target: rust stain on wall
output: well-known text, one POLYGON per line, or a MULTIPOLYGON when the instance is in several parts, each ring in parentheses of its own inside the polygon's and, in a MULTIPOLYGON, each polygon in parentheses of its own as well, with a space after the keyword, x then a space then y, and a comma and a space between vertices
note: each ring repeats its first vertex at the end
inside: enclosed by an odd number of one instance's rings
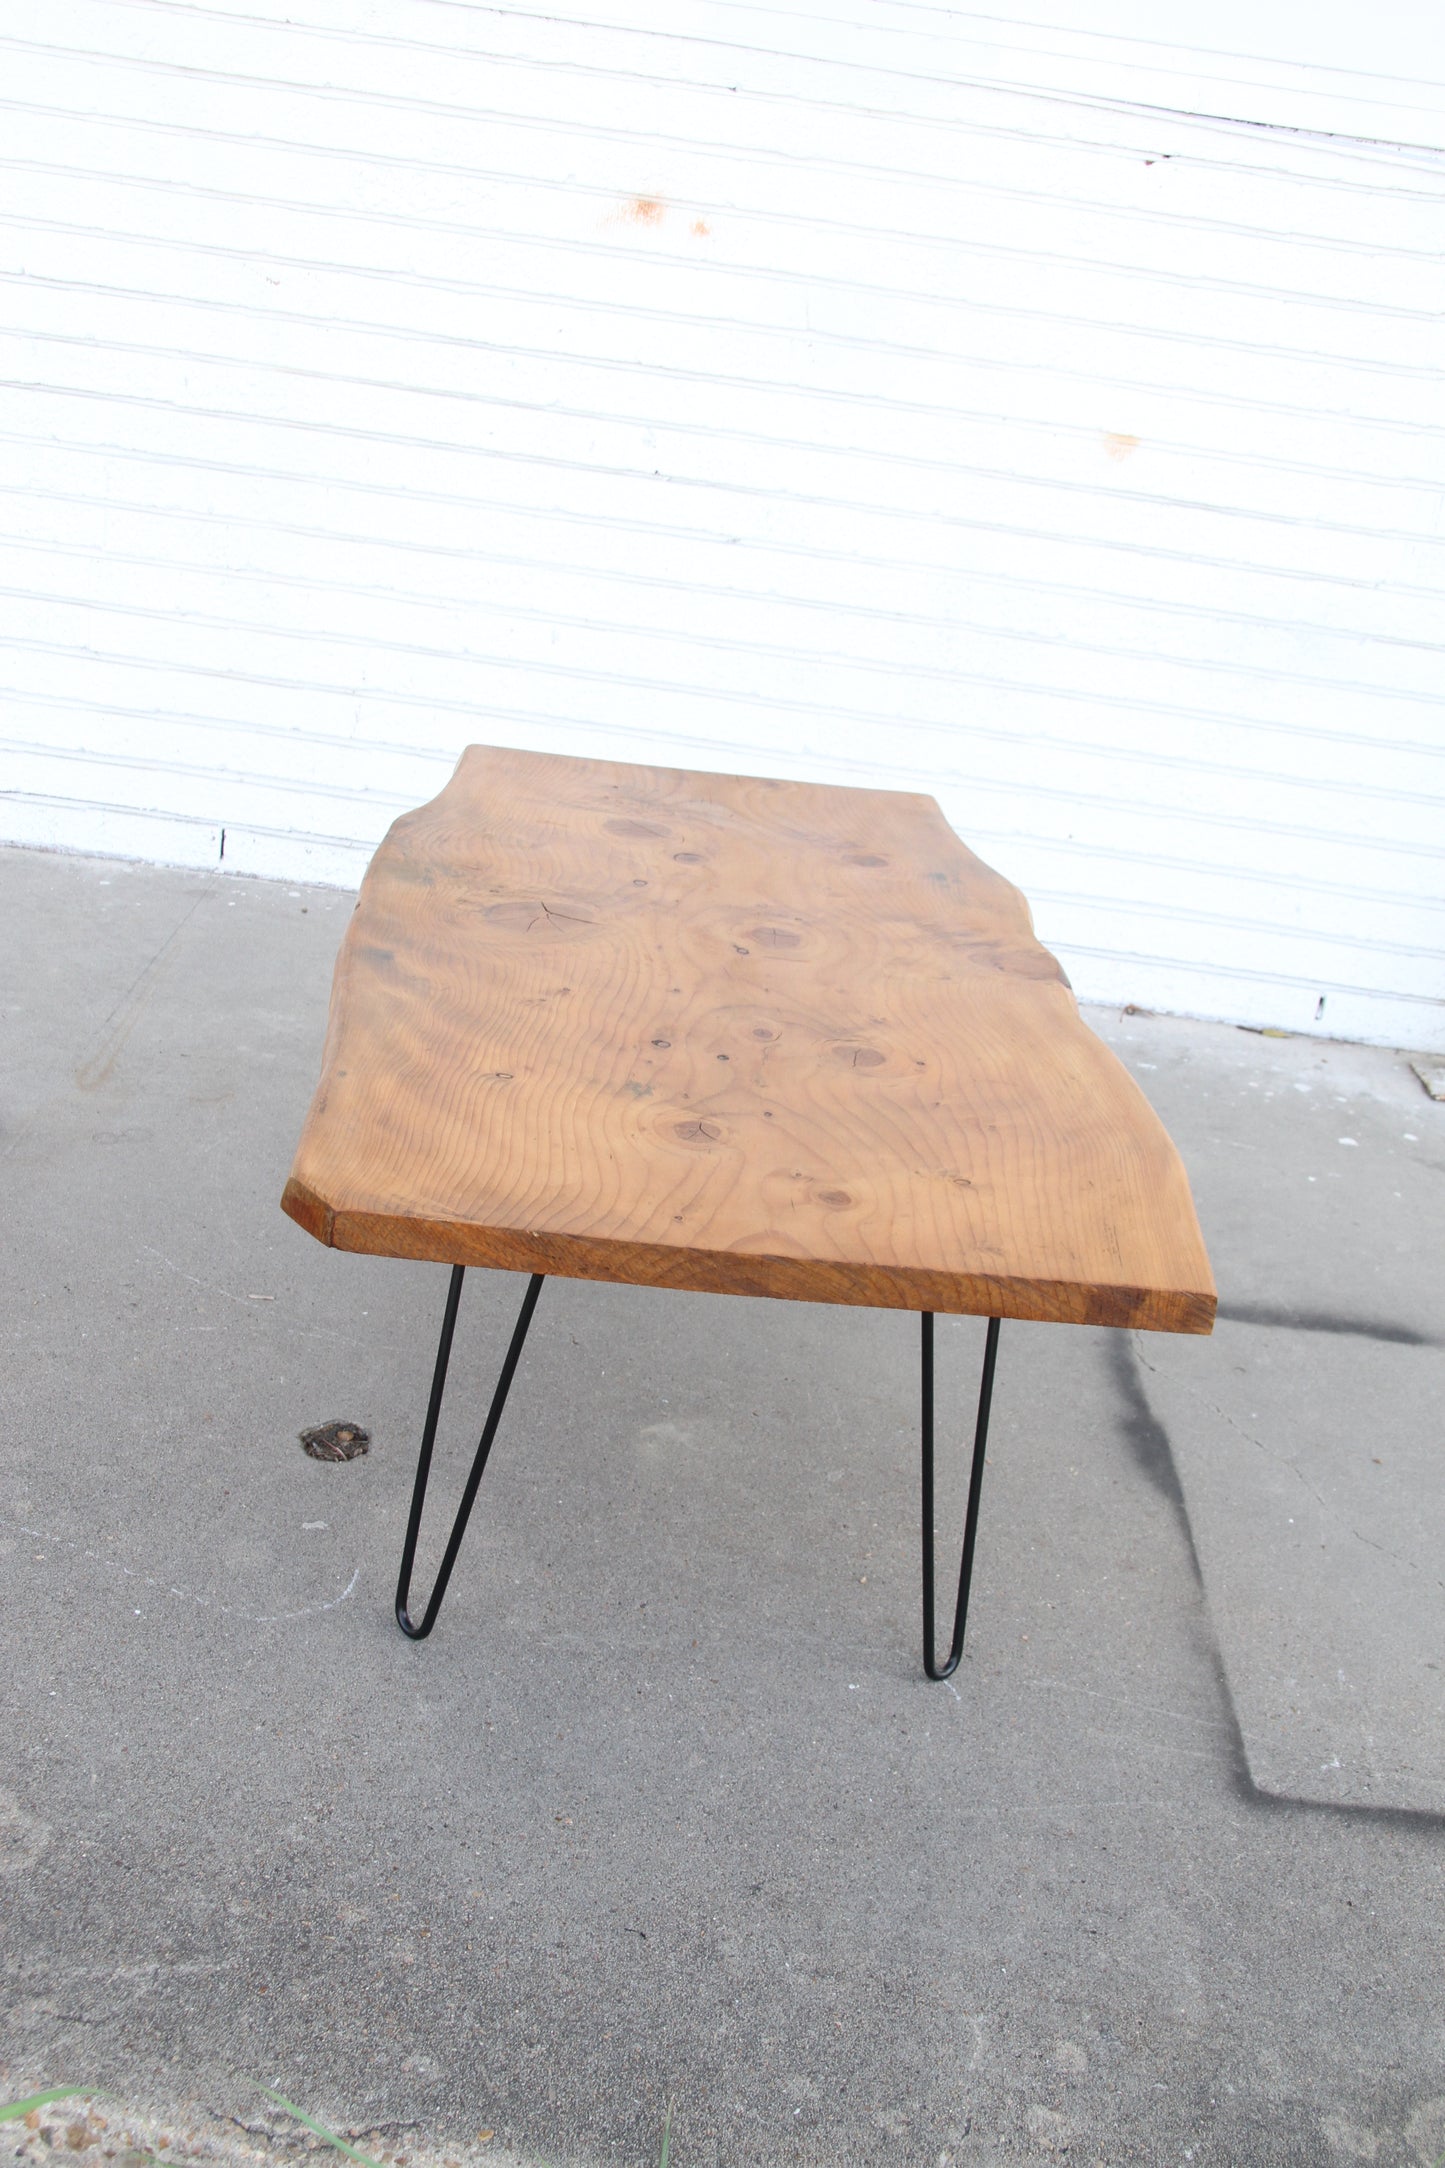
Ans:
POLYGON ((1138 447, 1141 439, 1136 435, 1119 432, 1103 432, 1104 447, 1110 459, 1117 463, 1126 460, 1138 447))

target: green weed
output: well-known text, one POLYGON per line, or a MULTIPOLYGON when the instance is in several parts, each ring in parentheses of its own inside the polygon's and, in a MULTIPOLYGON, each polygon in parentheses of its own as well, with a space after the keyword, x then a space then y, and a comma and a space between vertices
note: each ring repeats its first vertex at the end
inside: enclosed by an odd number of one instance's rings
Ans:
POLYGON ((30 2113, 64 2098, 91 2099, 109 2097, 95 2088, 84 2089, 71 2086, 57 2086, 33 2095, 21 2101, 0 2105, 0 2123, 20 2118, 30 2113))
POLYGON ((314 2119, 301 2108, 272 2088, 262 2085, 257 2088, 275 2101, 290 2115, 330 2145, 365 2168, 383 2168, 380 2164, 314 2119))

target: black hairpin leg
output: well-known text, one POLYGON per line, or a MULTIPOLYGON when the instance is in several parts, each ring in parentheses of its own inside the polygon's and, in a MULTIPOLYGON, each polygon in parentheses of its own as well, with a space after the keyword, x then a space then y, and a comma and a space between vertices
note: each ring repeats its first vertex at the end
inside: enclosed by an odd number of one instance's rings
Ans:
POLYGON ((545 1275, 535 1274, 531 1277, 429 1602, 419 1623, 412 1620, 408 1607, 410 1584, 465 1268, 457 1264, 452 1271, 403 1551, 395 1606, 397 1622, 404 1634, 417 1641, 429 1635, 436 1621, 502 1414, 545 1275))
POLYGON ((922 1313, 922 1582, 924 1671, 931 1680, 946 1680, 958 1667, 963 1648, 977 1528, 1000 1320, 992 1317, 988 1322, 953 1632, 947 1659, 940 1665, 936 1658, 934 1576, 934 1314, 922 1313))

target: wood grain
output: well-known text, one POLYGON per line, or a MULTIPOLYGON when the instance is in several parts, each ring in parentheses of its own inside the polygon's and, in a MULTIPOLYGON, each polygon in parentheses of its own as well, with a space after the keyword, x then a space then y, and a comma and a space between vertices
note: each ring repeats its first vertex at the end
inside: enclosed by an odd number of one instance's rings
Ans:
POLYGON ((1083 1023, 1057 962, 1036 942, 1024 897, 961 844, 927 796, 698 774, 473 746, 438 799, 397 821, 374 858, 338 959, 321 1077, 282 1202, 317 1239, 346 1250, 708 1291, 1193 1332, 1210 1331, 1216 1298, 1185 1175, 1169 1138, 1130 1077, 1083 1023))

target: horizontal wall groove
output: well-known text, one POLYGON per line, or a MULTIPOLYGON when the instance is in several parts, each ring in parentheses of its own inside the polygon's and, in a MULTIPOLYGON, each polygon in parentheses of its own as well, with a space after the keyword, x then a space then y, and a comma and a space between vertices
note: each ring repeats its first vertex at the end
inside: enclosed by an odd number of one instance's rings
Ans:
MULTIPOLYGON (((303 679, 168 658, 160 659, 19 636, 6 644, 16 651, 52 654, 124 669, 320 695, 327 694, 382 707, 461 715, 471 721, 516 726, 533 733, 561 728, 586 736, 605 737, 616 728, 587 715, 430 695, 424 699, 358 684, 303 679)), ((1078 787, 1058 788, 1030 778, 1028 792, 1061 804, 1224 828, 1240 834, 1290 836, 1356 849, 1361 841, 1358 826, 1338 830, 1297 819, 1287 822, 1150 800, 1136 792, 1110 794, 1078 787)), ((675 731, 676 766, 709 754, 746 756, 751 773, 777 772, 780 752, 776 743, 691 729, 675 731)), ((950 769, 942 760, 924 767, 893 756, 887 766, 899 779, 897 787, 920 787, 937 796, 956 786, 974 792, 1018 795, 1019 783, 950 769)), ((880 765, 810 746, 803 753, 809 767, 873 778, 880 765)), ((1387 846, 1393 855, 1445 864, 1445 841, 1435 846, 1392 837, 1387 846)), ((614 733, 630 741, 651 743, 665 733, 642 726, 629 726, 614 733)), ((1294 785, 1297 779, 1247 774, 1247 779, 1294 785)), ((1416 804, 1416 794, 1384 793, 1397 802, 1416 804)), ((437 752, 425 757, 454 762, 456 752, 437 752)), ((1349 786, 1341 786, 1337 795, 1349 796, 1349 786)), ((338 750, 353 741, 337 738, 338 750)))
MULTIPOLYGON (((344 802, 392 812, 396 816, 411 809, 406 796, 397 792, 374 790, 318 779, 305 780, 271 775, 261 771, 166 759, 95 746, 35 747, 20 740, 0 738, 0 750, 83 765, 88 769, 124 769, 155 778, 158 783, 168 776, 213 784, 220 803, 211 819, 226 825, 225 794, 239 785, 344 802)), ((148 806, 132 810, 157 810, 148 806)))
MULTIPOLYGON (((206 186, 192 179, 112 171, 102 176, 108 194, 123 186, 201 201, 270 209, 339 222, 349 229, 370 225, 500 242, 591 259, 597 239, 540 234, 536 231, 206 186)), ((1272 305, 1293 304, 1393 321, 1439 325, 1439 311, 1288 287, 1215 280, 1205 275, 1053 253, 965 237, 947 244, 950 258, 975 256, 1031 264, 1050 263, 1092 275, 1130 279, 1154 292, 1162 288, 1245 297, 1272 305)), ((830 275, 812 267, 808 274, 812 286, 941 308, 953 308, 1117 329, 1107 318, 1061 316, 924 289, 884 285, 830 275)), ((785 267, 697 255, 686 256, 628 244, 614 234, 608 237, 608 253, 633 262, 661 263, 714 277, 792 282, 797 274, 785 267)), ((0 170, 44 173, 81 180, 102 179, 93 168, 0 155, 0 170)), ((1129 325, 1131 333, 1154 336, 1151 326, 1129 325)), ((1298 356, 1300 349, 1252 348, 1298 356)), ((713 206, 713 215, 746 219, 747 213, 722 214, 713 206)), ((617 196, 602 198, 616 207, 617 196)))
MULTIPOLYGON (((1040 580, 970 566, 966 576, 971 583, 1024 591, 1043 591, 1206 623, 1303 633, 1314 639, 1341 639, 1416 653, 1445 655, 1445 643, 1322 622, 1219 609, 1115 589, 1089 587, 1054 579, 1040 580)), ((325 474, 316 476, 245 462, 223 462, 122 444, 51 436, 50 445, 82 455, 219 475, 257 477, 295 485, 432 505, 503 512, 516 510, 510 500, 377 483, 359 477, 325 474)), ((769 538, 718 536, 714 530, 663 522, 635 522, 566 508, 527 506, 527 518, 607 532, 624 532, 686 542, 722 542, 744 554, 773 554, 870 568, 883 572, 937 572, 937 562, 896 556, 880 557, 769 538)), ((324 539, 357 540, 418 554, 470 556, 469 550, 277 522, 261 522, 270 529, 324 539)), ((27 444, 33 440, 23 432, 0 430, 0 442, 27 444)), ((172 516, 223 521, 224 515, 175 509, 172 516)), ((0 493, 15 493, 13 485, 0 484, 0 493)))
MULTIPOLYGON (((1378 581, 1308 568, 1170 549, 1147 542, 1029 527, 1001 519, 969 519, 960 515, 891 506, 886 503, 730 481, 714 477, 581 461, 394 431, 197 405, 186 401, 28 379, 0 377, 0 389, 142 409, 212 421, 445 453, 453 456, 631 481, 654 482, 737 498, 780 501, 793 506, 848 511, 959 531, 1058 544, 1063 547, 1111 553, 1372 594, 1378 592, 1378 581)), ((1445 589, 1412 582, 1394 582, 1393 593, 1438 601, 1445 589)))
POLYGON ((1322 976, 1302 975, 1230 964, 1227 973, 1198 961, 1174 956, 1145 956, 1137 952, 1086 944, 1059 944, 1063 960, 1083 957, 1118 963, 1159 967, 1197 978, 1236 978, 1255 983, 1294 987, 1313 995, 1346 995, 1371 1000, 1407 1003, 1430 1009, 1445 1009, 1445 996, 1373 987, 1322 976))
MULTIPOLYGON (((1018 693, 1035 698, 1096 705, 1105 696, 1112 707, 1156 717, 1172 716, 1244 732, 1353 746, 1370 753, 1388 751, 1426 759, 1445 758, 1445 742, 1387 737, 1375 732, 1321 730, 1317 725, 1114 692, 1106 696, 1039 680, 1011 678, 964 664, 946 670, 909 659, 889 661, 843 650, 786 646, 757 638, 736 639, 635 622, 630 624, 484 598, 443 598, 381 585, 292 574, 284 584, 310 592, 365 594, 430 609, 468 612, 519 621, 677 644, 718 652, 843 667, 853 672, 1018 693)), ((182 608, 164 612, 118 604, 99 604, 87 596, 0 587, 0 594, 24 595, 64 606, 111 609, 180 623, 203 622, 260 632, 267 628, 252 620, 202 616, 182 608)), ((109 561, 275 588, 274 572, 198 565, 141 553, 110 551, 109 561)), ((95 552, 84 547, 0 534, 0 543, 89 564, 95 552)), ((379 647, 384 643, 329 631, 313 623, 304 629, 272 626, 275 636, 379 647)), ((1071 746, 1073 742, 969 721, 968 733, 1006 741, 1071 746)), ((474 649, 409 643, 399 651, 463 663, 479 660, 474 649)), ((1410 700, 1439 714, 1439 696, 1422 693, 1383 694, 1379 689, 1333 681, 1335 690, 1410 700)), ((1060 653, 1089 653, 1118 658, 1137 651, 1060 641, 1060 653)), ((930 722, 890 712, 896 727, 933 727, 930 722)), ((1009 636, 979 621, 973 628, 996 638, 1009 636)), ((818 713, 846 713, 828 703, 817 703, 818 713)), ((958 616, 949 621, 956 629, 970 629, 970 621, 958 616)), ((651 580, 634 583, 655 591, 668 583, 651 580)), ((1237 674, 1250 677, 1268 675, 1238 665, 1237 674)), ((1289 682, 1328 684, 1332 681, 1304 678, 1289 682)), ((1103 746, 1106 755, 1125 750, 1103 746)))
MULTIPOLYGON (((1149 102, 1100 97, 1088 98, 1019 80, 908 69, 821 53, 783 50, 771 45, 622 22, 601 26, 586 18, 476 0, 430 0, 458 15, 504 22, 531 22, 552 35, 559 26, 620 40, 632 38, 670 45, 717 50, 732 56, 787 61, 866 77, 869 83, 889 80, 936 88, 983 90, 1048 102, 1077 102, 1103 111, 1202 120, 1243 130, 1266 129, 1270 124, 1224 115, 1202 115, 1195 109, 1176 109, 1149 102)), ((194 18, 397 50, 425 51, 449 59, 515 60, 517 56, 492 50, 373 31, 345 30, 288 15, 282 18, 199 4, 199 0, 109 0, 109 4, 184 18, 194 18)), ((1380 147, 1367 139, 1321 130, 1324 139, 1380 147)), ((586 72, 638 80, 635 70, 588 68, 586 72)), ((1437 107, 1400 103, 1397 110, 1435 113, 1437 107)), ((801 18, 767 10, 794 29, 801 18)), ((891 45, 892 37, 880 37, 880 45, 891 45)), ((790 96, 789 104, 808 103, 790 96)), ((551 66, 546 60, 528 64, 551 66)))
MULTIPOLYGON (((550 361, 592 371, 756 394, 779 393, 834 405, 860 406, 867 411, 979 423, 1097 446, 1102 432, 1097 426, 1008 413, 1003 408, 967 408, 934 400, 904 399, 881 393, 653 362, 594 352, 578 354, 409 326, 405 332, 376 320, 329 314, 324 317, 271 306, 260 312, 254 306, 150 288, 123 287, 97 281, 0 270, 0 283, 38 293, 82 293, 133 304, 157 304, 212 314, 395 340, 483 356, 550 361)), ((1307 475, 1317 479, 1439 496, 1440 479, 1414 473, 1383 474, 1370 468, 1347 468, 1150 435, 1149 452, 1263 473, 1307 475)), ((281 368, 199 348, 173 345, 142 349, 243 367, 281 368)), ((1099 493, 1151 503, 1159 500, 1144 492, 1120 492, 1100 480, 1099 493)), ((16 324, 5 327, 9 335, 57 338, 16 324)), ((75 344, 100 343, 93 334, 90 342, 68 334, 75 344)))
MULTIPOLYGON (((217 88, 305 96, 321 104, 350 105, 362 110, 399 111, 459 121, 473 127, 490 121, 518 125, 518 117, 504 108, 460 105, 452 101, 371 90, 361 90, 301 79, 206 68, 94 47, 76 48, 0 33, 0 48, 110 69, 122 68, 171 80, 214 84, 217 88)), ((1286 185, 1344 195, 1435 203, 1439 194, 1426 188, 1384 187, 1377 182, 1227 160, 1212 160, 1191 151, 1189 165, 1252 180, 1276 180, 1286 185)), ((973 128, 967 133, 1041 147, 1051 142, 1068 151, 1113 160, 1119 155, 1115 144, 1049 136, 1040 131, 973 128)), ((828 165, 842 176, 897 181, 929 178, 915 168, 870 164, 861 160, 834 158, 828 165)), ((560 128, 557 116, 531 116, 530 125, 551 131, 560 128)), ((677 148, 709 148, 706 138, 677 138, 677 148)), ((730 99, 730 86, 700 86, 708 95, 730 99)), ((879 115, 911 131, 914 124, 908 115, 879 115)), ((773 146, 770 155, 780 164, 799 161, 773 146)), ((625 131, 606 131, 590 123, 587 133, 625 137, 625 131)), ((651 87, 673 90, 686 86, 654 79, 651 87)), ((710 147, 736 157, 736 149, 716 141, 710 147)))
MULTIPOLYGON (((1089 40, 1114 48, 1124 45, 1198 58, 1247 60, 1251 65, 1267 65, 1294 71, 1334 75, 1351 84, 1361 81, 1379 81, 1412 88, 1445 90, 1445 81, 1421 77, 1418 72, 1407 75, 1352 66, 1348 68, 1306 57, 1287 58, 1194 44, 1183 41, 1142 37, 1134 33, 1052 25, 1013 14, 1002 16, 978 9, 949 4, 949 0, 889 0, 894 9, 921 15, 942 16, 950 22, 975 21, 1017 29, 1024 27, 1089 40)), ((712 4, 755 14, 760 0, 712 0, 712 4)), ((850 19, 813 15, 809 19, 851 27, 850 19)), ((475 0, 425 0, 429 5, 471 5, 475 0)), ((1111 49, 1110 62, 1118 57, 1111 49)))
MULTIPOLYGON (((94 106, 71 106, 0 97, 0 110, 41 114, 75 125, 96 125, 211 143, 231 143, 251 153, 270 150, 327 161, 484 180, 515 180, 517 176, 507 169, 398 153, 375 145, 348 147, 159 119, 154 116, 108 112, 94 106)), ((916 184, 1008 202, 1075 210, 1136 225, 1161 225, 1178 234, 1215 234, 1281 245, 1279 229, 1205 217, 1176 209, 1165 211, 1053 191, 1022 189, 972 175, 909 175, 916 184)), ((781 213, 764 205, 688 196, 689 209, 867 239, 952 246, 948 238, 857 221, 824 218, 815 213, 781 213)), ((1297 233, 1289 235, 1290 247, 1437 266, 1438 252, 1391 243, 1297 233)), ((648 141, 728 160, 731 167, 793 163, 783 152, 704 145, 651 135, 648 141)), ((527 174, 527 185, 554 192, 588 195, 615 205, 618 191, 579 182, 527 174)), ((555 132, 559 123, 544 117, 507 115, 505 124, 532 132, 555 132)), ((581 131, 606 141, 631 140, 621 131, 593 127, 581 131)))
MULTIPOLYGON (((1090 137, 1022 126, 759 89, 744 85, 480 47, 440 47, 438 58, 473 60, 490 68, 646 87, 664 92, 830 114, 850 123, 877 121, 907 130, 1057 147, 1084 158, 1117 156, 1112 136, 1090 137)), ((89 48, 80 49, 6 36, 0 43, 57 57, 75 57, 150 69, 188 79, 443 114, 472 122, 491 117, 489 109, 336 84, 212 69, 89 48)), ((1269 126, 1216 114, 1029 88, 981 78, 952 80, 952 89, 1153 126, 1174 126, 1186 136, 1221 134, 1246 143, 1270 136, 1269 126)), ((1435 200, 1428 191, 1319 172, 1210 157, 1190 149, 1190 162, 1203 169, 1221 169, 1298 187, 1435 200)), ((1304 142, 1298 129, 1275 130, 1273 145, 1401 170, 1399 153, 1438 152, 1438 146, 1367 141, 1318 133, 1304 142)), ((394 43, 386 34, 267 18, 250 18, 260 29, 357 45, 394 43)), ((593 29, 572 18, 552 16, 537 18, 549 28, 593 29)), ((157 0, 115 0, 115 5, 155 5, 157 0)), ((772 51, 767 59, 806 60, 772 51)), ((648 31, 633 34, 667 37, 675 33, 648 31)))
MULTIPOLYGON (((133 552, 107 551, 107 560, 272 588, 281 585, 317 592, 363 595, 449 612, 476 610, 564 626, 619 631, 645 638, 680 640, 723 651, 841 664, 846 667, 1065 698, 1095 699, 1040 680, 1013 680, 963 665, 946 671, 909 660, 888 662, 831 646, 825 649, 784 646, 774 642, 679 633, 673 628, 600 619, 400 587, 395 584, 288 573, 282 580, 274 571, 133 552)), ((868 609, 850 602, 844 614, 850 620, 948 627, 1065 655, 1083 654, 1152 663, 1156 667, 1334 690, 1374 701, 1399 701, 1424 706, 1438 717, 1440 694, 1205 657, 1169 656, 1157 651, 1020 631, 984 619, 868 609)), ((1445 743, 1437 739, 1404 739, 1364 730, 1345 731, 1169 701, 1109 694, 1114 704, 1152 714, 1167 714, 1328 743, 1445 758, 1445 743)), ((565 563, 510 553, 457 550, 463 561, 576 575, 658 592, 772 603, 779 607, 806 609, 838 619, 839 604, 821 599, 763 596, 751 591, 565 563)), ((94 548, 0 532, 0 544, 90 563, 94 548)), ((205 516, 145 510, 152 516, 186 519, 205 516)), ((0 495, 25 494, 12 485, 0 484, 0 495)), ((45 502, 77 501, 53 491, 45 502)))
MULTIPOLYGON (((1317 946, 1326 942, 1346 950, 1357 950, 1437 965, 1439 957, 1439 945, 1379 939, 1353 932, 1324 932, 1318 927, 1274 919, 1156 903, 1150 907, 1154 915, 1175 922, 1212 926, 1266 941, 1310 942, 1317 946)), ((1054 890, 1039 885, 1032 891, 1031 902, 1041 907, 1065 905, 1072 910, 1137 917, 1138 900, 1054 890)))
MULTIPOLYGON (((77 236, 127 246, 254 263, 259 259, 283 269, 310 271, 435 292, 561 305, 585 314, 630 318, 708 332, 720 329, 901 359, 954 362, 965 358, 972 366, 998 368, 1008 373, 1053 374, 1109 383, 1136 392, 1159 392, 1169 388, 1159 383, 1013 358, 995 361, 984 355, 959 356, 955 350, 818 328, 806 329, 727 313, 711 315, 580 295, 560 295, 483 280, 290 254, 274 248, 245 249, 168 234, 148 234, 127 228, 7 211, 0 213, 0 227, 77 236)), ((1159 332, 1158 337, 1172 347, 1203 348, 1396 378, 1425 385, 1436 382, 1439 370, 1427 364, 1403 364, 1256 342, 1223 340, 1191 333, 1159 332)), ((1375 427, 1411 427, 1423 435, 1438 434, 1439 426, 1258 398, 1243 401, 1203 385, 1187 389, 1198 402, 1375 427)), ((1156 336, 1148 327, 1016 308, 996 310, 1026 321, 1119 334, 1131 340, 1156 336)), ((988 304, 966 304, 989 314, 988 304)))
MULTIPOLYGON (((756 692, 614 670, 605 673, 607 682, 633 690, 676 695, 686 700, 813 716, 826 723, 847 719, 896 731, 947 732, 987 742, 1029 746, 1088 759, 1121 759, 1159 769, 1196 772, 1204 765, 1211 774, 1261 785, 1320 791, 1415 805, 1445 806, 1445 793, 1275 771, 1217 759, 1202 764, 1197 757, 1071 738, 1036 730, 1013 730, 970 721, 961 727, 930 718, 800 699, 775 692, 756 692)), ((529 675, 594 685, 604 673, 583 666, 462 648, 437 648, 420 642, 277 625, 210 612, 176 612, 142 605, 92 601, 85 598, 0 584, 0 594, 90 613, 157 623, 259 635, 265 638, 401 655, 488 670, 518 669, 529 675)), ((1098 696, 1029 686, 980 676, 957 679, 961 690, 975 684, 1001 690, 1045 693, 1045 697, 1098 704, 1098 696)), ((1113 704, 1161 715, 1169 712, 1166 703, 1125 702, 1113 695, 1113 704)), ((345 688, 332 684, 325 689, 371 698, 382 697, 373 686, 345 688)), ((67 653, 63 645, 19 638, 12 645, 67 653)), ((152 658, 151 668, 165 667, 152 658)))
MULTIPOLYGON (((1381 82, 1414 90, 1445 90, 1445 81, 1324 63, 1302 55, 1289 59, 1252 55, 1076 25, 1043 24, 1015 15, 990 15, 977 10, 938 4, 938 0, 890 0, 890 17, 885 35, 955 45, 959 36, 991 53, 1001 50, 1048 58, 1065 65, 1106 66, 1113 72, 1159 74, 1163 62, 1121 57, 1120 46, 1186 56, 1190 81, 1218 81, 1231 87, 1281 95, 1284 85, 1235 75, 1212 76, 1197 66, 1198 59, 1243 61, 1250 65, 1269 65, 1290 75, 1289 95, 1339 99, 1364 82, 1381 82), (1106 55, 1073 51, 1066 45, 1008 44, 996 35, 999 28, 1017 31, 1031 29, 1064 39, 1091 40, 1111 48, 1106 55), (946 31, 898 23, 900 12, 931 17, 946 23, 946 31), (1304 74, 1340 78, 1338 85, 1308 88, 1293 80, 1304 74), (969 22, 990 24, 990 32, 983 36, 960 29, 969 22)), ((708 0, 711 8, 725 15, 770 16, 793 26, 801 21, 852 32, 858 28, 856 18, 764 5, 764 0, 708 0)), ((468 11, 475 3, 483 13, 507 14, 511 9, 483 0, 422 0, 422 4, 442 10, 468 11)), ((1422 106, 1410 101, 1399 109, 1439 114, 1439 101, 1422 106)))

